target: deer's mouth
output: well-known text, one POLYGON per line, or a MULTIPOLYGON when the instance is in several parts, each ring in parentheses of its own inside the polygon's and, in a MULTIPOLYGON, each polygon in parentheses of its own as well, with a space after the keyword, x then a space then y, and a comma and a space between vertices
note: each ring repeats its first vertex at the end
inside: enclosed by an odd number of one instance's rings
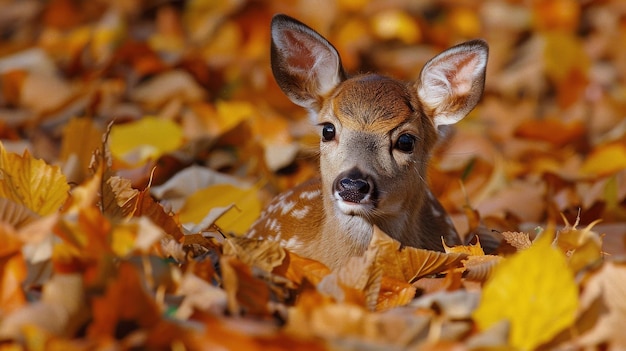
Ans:
POLYGON ((375 202, 369 194, 365 195, 361 193, 348 191, 342 191, 340 192, 335 192, 336 205, 341 212, 347 215, 356 216, 367 216, 375 207, 375 202))

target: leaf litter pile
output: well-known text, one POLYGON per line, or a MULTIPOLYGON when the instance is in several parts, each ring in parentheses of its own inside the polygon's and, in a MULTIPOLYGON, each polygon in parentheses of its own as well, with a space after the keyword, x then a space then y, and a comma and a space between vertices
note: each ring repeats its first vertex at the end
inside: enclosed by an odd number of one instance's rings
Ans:
POLYGON ((624 256, 626 225, 626 5, 620 0, 578 2, 574 0, 459 2, 436 0, 427 2, 342 0, 312 4, 306 1, 139 1, 5 0, 0 7, 0 350, 162 349, 187 350, 204 349, 479 349, 483 348, 546 349, 626 349, 626 263, 624 256), (480 105, 446 137, 437 150, 429 170, 432 187, 462 235, 469 239, 479 232, 493 233, 501 242, 494 255, 484 255, 480 241, 442 253, 404 247, 376 229, 368 251, 334 272, 315 261, 294 255, 273 242, 241 237, 272 196, 316 175, 318 133, 309 126, 305 112, 287 100, 272 79, 269 61, 269 24, 272 14, 285 12, 314 27, 335 44, 350 72, 378 71, 410 81, 430 57, 460 41, 481 37, 489 41, 490 54, 485 93, 480 105))

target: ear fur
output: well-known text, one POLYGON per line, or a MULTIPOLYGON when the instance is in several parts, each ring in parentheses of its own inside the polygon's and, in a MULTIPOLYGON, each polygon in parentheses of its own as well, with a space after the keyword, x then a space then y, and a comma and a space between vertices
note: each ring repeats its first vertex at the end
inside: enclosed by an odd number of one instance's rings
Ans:
POLYGON ((321 98, 330 92, 342 81, 346 79, 338 52, 325 38, 306 25, 286 15, 278 14, 273 17, 271 25, 271 65, 274 76, 279 86, 291 101, 314 112, 319 111, 321 98))
POLYGON ((482 40, 472 40, 453 47, 441 53, 429 61, 423 68, 416 86, 418 96, 425 110, 430 113, 436 126, 453 124, 461 120, 475 107, 483 93, 488 53, 488 44, 482 40))

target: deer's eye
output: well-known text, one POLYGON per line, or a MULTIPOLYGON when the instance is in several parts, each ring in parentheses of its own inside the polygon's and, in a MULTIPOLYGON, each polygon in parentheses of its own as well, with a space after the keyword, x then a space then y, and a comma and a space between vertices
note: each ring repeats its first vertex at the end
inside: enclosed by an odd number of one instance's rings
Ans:
POLYGON ((416 142, 415 137, 409 134, 403 134, 398 137, 398 138, 395 144, 394 148, 402 152, 407 153, 412 153, 414 149, 415 143, 416 142))
POLYGON ((334 140, 335 136, 335 127, 332 123, 327 123, 323 125, 322 130, 322 141, 326 142, 329 141, 334 140))

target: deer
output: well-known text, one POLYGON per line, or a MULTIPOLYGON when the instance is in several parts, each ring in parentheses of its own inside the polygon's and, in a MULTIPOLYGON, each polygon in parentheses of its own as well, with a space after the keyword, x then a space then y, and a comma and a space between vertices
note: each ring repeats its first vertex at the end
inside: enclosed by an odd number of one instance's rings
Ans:
POLYGON ((465 117, 477 104, 483 94, 489 45, 482 39, 471 40, 449 48, 428 61, 415 81, 406 83, 377 73, 366 73, 350 76, 345 72, 337 49, 323 36, 298 20, 283 14, 277 14, 271 20, 271 69, 279 87, 293 103, 306 109, 320 133, 319 154, 319 177, 276 196, 267 206, 247 233, 248 237, 277 241, 291 252, 320 262, 332 269, 340 268, 352 256, 361 256, 367 249, 376 226, 404 246, 443 251, 443 241, 448 245, 458 245, 462 242, 449 216, 430 188, 426 176, 430 155, 438 139, 438 127, 456 123, 465 117))

